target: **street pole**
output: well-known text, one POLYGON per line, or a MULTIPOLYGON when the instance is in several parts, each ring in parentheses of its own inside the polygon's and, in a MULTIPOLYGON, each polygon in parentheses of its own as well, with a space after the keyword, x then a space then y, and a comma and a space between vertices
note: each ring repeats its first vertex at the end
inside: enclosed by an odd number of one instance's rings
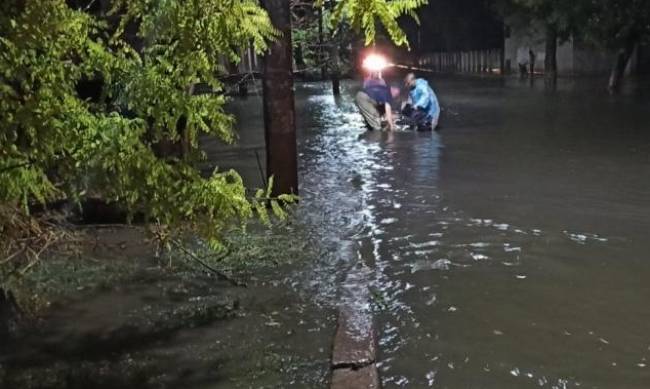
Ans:
POLYGON ((263 0, 263 5, 268 13, 272 23, 282 34, 277 41, 273 42, 269 52, 265 55, 263 63, 263 107, 265 126, 267 177, 274 177, 273 195, 294 193, 298 194, 297 156, 296 133, 292 62, 291 19, 289 0, 263 0))

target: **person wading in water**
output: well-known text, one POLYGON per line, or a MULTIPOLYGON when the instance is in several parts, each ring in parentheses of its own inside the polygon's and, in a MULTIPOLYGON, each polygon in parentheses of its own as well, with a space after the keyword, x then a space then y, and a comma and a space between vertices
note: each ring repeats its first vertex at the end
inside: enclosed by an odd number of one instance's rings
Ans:
POLYGON ((400 92, 390 88, 378 72, 374 72, 364 81, 363 88, 356 94, 355 101, 357 106, 369 130, 382 130, 382 119, 385 119, 386 127, 391 131, 395 130, 395 125, 392 110, 392 104, 393 94, 397 94, 400 92))
POLYGON ((421 78, 417 78, 413 73, 409 73, 405 78, 405 85, 408 91, 409 96, 409 100, 403 108, 402 113, 407 124, 419 131, 435 130, 438 124, 440 113, 440 106, 436 95, 427 81, 421 78))

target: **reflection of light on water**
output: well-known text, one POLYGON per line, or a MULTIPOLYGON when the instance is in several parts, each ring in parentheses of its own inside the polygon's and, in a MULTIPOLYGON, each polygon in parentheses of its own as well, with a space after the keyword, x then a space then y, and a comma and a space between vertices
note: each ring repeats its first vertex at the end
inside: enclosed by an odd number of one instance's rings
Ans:
POLYGON ((486 255, 477 253, 471 253, 472 258, 476 261, 481 261, 489 259, 490 258, 486 255))
POLYGON ((566 231, 562 231, 566 236, 573 241, 579 244, 585 244, 590 241, 597 242, 607 242, 608 240, 607 238, 603 238, 596 234, 584 233, 573 233, 566 231))

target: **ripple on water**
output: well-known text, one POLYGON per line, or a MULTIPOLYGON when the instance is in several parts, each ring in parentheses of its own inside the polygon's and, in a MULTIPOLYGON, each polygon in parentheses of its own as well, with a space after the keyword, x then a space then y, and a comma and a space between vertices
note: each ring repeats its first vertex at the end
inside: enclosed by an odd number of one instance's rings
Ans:
POLYGON ((415 273, 420 271, 433 270, 448 271, 453 263, 447 259, 443 259, 433 260, 419 260, 411 264, 411 273, 415 273))

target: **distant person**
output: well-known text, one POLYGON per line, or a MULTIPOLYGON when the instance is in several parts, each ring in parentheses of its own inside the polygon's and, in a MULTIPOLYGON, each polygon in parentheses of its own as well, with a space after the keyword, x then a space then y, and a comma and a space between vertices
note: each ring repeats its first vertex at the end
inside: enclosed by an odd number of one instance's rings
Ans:
POLYGON ((528 62, 518 63, 519 69, 520 78, 525 78, 528 74, 529 73, 528 66, 528 62))
POLYGON ((367 126, 371 130, 382 130, 382 121, 385 121, 389 130, 394 130, 395 126, 392 111, 392 98, 394 93, 379 73, 374 73, 364 80, 362 90, 357 93, 355 100, 357 106, 367 126))
POLYGON ((535 74, 536 55, 534 51, 531 49, 529 49, 529 61, 530 75, 532 78, 535 74))
POLYGON ((440 106, 436 95, 427 81, 421 78, 417 78, 413 73, 408 73, 405 79, 405 85, 408 90, 409 97, 408 101, 402 110, 406 123, 420 131, 437 129, 440 113, 440 106))

